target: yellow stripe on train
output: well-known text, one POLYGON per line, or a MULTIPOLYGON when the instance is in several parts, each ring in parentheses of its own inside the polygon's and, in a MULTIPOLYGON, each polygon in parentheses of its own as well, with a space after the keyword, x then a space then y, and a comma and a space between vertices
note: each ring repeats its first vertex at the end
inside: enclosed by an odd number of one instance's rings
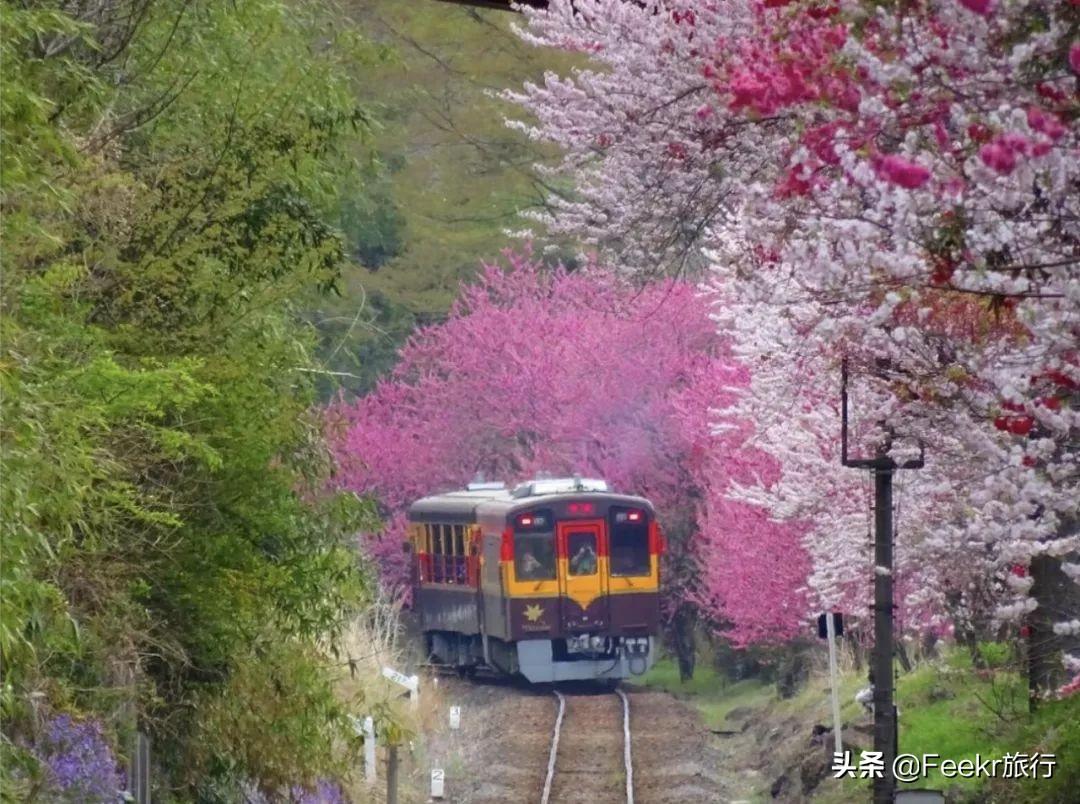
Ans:
POLYGON ((650 569, 648 575, 634 576, 609 576, 609 560, 607 556, 598 556, 598 574, 575 576, 569 575, 568 558, 559 558, 557 562, 558 578, 546 580, 517 579, 512 561, 500 561, 503 588, 507 596, 517 598, 546 598, 567 596, 584 608, 596 599, 606 594, 615 595, 659 591, 659 556, 650 555, 650 569), (565 593, 561 591, 559 578, 564 579, 565 593))

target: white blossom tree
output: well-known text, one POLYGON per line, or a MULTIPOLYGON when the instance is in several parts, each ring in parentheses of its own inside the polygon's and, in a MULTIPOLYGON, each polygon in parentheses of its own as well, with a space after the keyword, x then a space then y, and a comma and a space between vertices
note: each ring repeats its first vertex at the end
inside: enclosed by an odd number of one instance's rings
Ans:
POLYGON ((1080 576, 1080 493, 1077 462, 1080 310, 1080 93, 1080 11, 1075 3, 1029 0, 929 0, 884 3, 732 0, 728 2, 553 0, 547 12, 530 12, 522 36, 537 44, 586 53, 590 66, 508 94, 530 118, 513 123, 532 137, 561 145, 566 155, 549 179, 573 181, 574 195, 552 198, 545 224, 643 275, 689 271, 721 294, 717 323, 731 335, 753 378, 741 410, 756 423, 755 441, 782 461, 780 481, 737 489, 741 498, 769 504, 775 516, 810 522, 805 543, 814 560, 811 585, 825 604, 861 594, 867 567, 864 479, 839 467, 837 401, 840 359, 849 360, 858 412, 854 448, 864 451, 926 447, 928 466, 903 478, 897 572, 912 621, 930 625, 945 613, 961 631, 1015 622, 1031 633, 1032 645, 1077 649, 1080 632, 1075 592, 1048 594, 1050 575, 1080 576))

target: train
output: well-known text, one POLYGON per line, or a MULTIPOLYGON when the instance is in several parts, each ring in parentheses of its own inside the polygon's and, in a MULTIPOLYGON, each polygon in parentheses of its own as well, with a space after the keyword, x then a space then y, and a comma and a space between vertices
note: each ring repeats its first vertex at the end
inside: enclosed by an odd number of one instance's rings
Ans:
POLYGON ((646 672, 655 662, 660 624, 660 560, 665 545, 653 505, 644 497, 614 493, 603 479, 574 477, 535 479, 508 489, 503 483, 475 482, 461 490, 424 497, 409 506, 405 551, 411 554, 412 601, 430 660, 469 674, 481 669, 507 676, 521 676, 533 683, 592 680, 611 684, 646 672))

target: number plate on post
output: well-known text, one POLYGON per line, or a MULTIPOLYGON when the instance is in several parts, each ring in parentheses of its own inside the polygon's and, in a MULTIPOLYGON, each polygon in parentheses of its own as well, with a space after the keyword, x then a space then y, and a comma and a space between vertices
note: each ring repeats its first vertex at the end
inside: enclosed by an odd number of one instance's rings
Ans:
POLYGON ((445 782, 445 773, 444 769, 438 768, 433 768, 431 772, 431 798, 436 799, 442 799, 444 796, 445 782))

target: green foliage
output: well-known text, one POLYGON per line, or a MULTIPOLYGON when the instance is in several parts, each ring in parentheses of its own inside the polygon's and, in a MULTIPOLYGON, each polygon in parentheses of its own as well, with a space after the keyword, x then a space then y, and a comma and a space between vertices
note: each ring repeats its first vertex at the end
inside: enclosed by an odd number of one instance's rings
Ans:
MULTIPOLYGON (((900 715, 900 749, 907 754, 935 753, 954 760, 971 759, 979 752, 984 756, 1001 756, 1008 746, 1007 736, 1013 723, 1024 714, 1014 706, 1001 707, 1002 702, 1015 700, 1014 692, 1023 686, 1016 674, 977 673, 958 651, 950 657, 950 663, 941 665, 927 664, 899 680, 897 698, 900 715)), ((955 785, 976 788, 981 780, 947 780, 934 771, 927 786, 938 788, 955 785)))
POLYGON ((269 631, 246 656, 239 657, 222 694, 215 689, 197 697, 193 705, 200 713, 196 727, 199 739, 193 742, 191 755, 195 761, 185 770, 187 787, 198 790, 202 800, 244 800, 236 781, 247 778, 258 779, 261 787, 279 800, 287 797, 289 789, 298 784, 313 786, 317 778, 342 777, 349 771, 347 755, 338 748, 342 744, 352 745, 354 757, 359 746, 347 712, 335 696, 322 658, 295 641, 281 642, 269 631), (297 768, 304 769, 308 774, 298 779, 297 768))
MULTIPOLYGON (((933 770, 927 779, 903 787, 947 790, 949 801, 1054 804, 1073 802, 1080 779, 1080 695, 1041 703, 1034 713, 1027 712, 1027 682, 1006 666, 995 670, 974 667, 967 651, 954 649, 938 661, 925 663, 898 677, 899 751, 912 754, 937 754, 942 759, 1002 758, 1005 754, 1054 754, 1056 762, 1051 779, 950 779, 933 770)), ((760 768, 762 738, 769 742, 774 772, 790 772, 805 752, 809 724, 830 722, 828 678, 820 673, 812 677, 809 684, 791 699, 778 700, 774 686, 755 678, 733 683, 703 666, 691 681, 682 684, 674 661, 665 657, 642 679, 645 685, 667 691, 695 705, 708 727, 739 730, 748 721, 751 725, 751 741, 736 746, 725 741, 730 760, 760 768)), ((865 731, 852 726, 869 726, 870 718, 852 696, 866 684, 864 673, 846 672, 840 678, 841 715, 849 740, 868 748, 865 731)), ((867 798, 867 781, 859 779, 836 780, 827 777, 813 793, 812 800, 843 802, 867 798)), ((1008 657, 1009 646, 986 642, 984 654, 1008 657)))
POLYGON ((435 4, 404 4, 390 0, 355 0, 356 15, 373 35, 393 48, 397 57, 381 66, 365 95, 385 108, 386 123, 377 140, 383 159, 394 168, 392 198, 404 218, 405 247, 387 267, 365 277, 364 284, 387 294, 393 301, 406 302, 420 315, 444 312, 456 294, 459 281, 474 276, 480 260, 496 257, 506 244, 505 230, 524 228, 518 213, 542 204, 542 195, 530 170, 531 162, 545 157, 526 138, 505 128, 505 118, 515 110, 492 95, 495 90, 539 79, 546 68, 565 65, 566 56, 537 50, 520 41, 510 29, 515 17, 506 13, 435 4))
POLYGON ((1002 669, 1010 662, 1013 652, 1009 646, 1003 643, 993 642, 980 642, 978 645, 978 651, 983 666, 990 669, 1002 669))
POLYGON ((1080 695, 1075 694, 1063 700, 1046 702, 1040 706, 1031 720, 1019 732, 1016 744, 1022 745, 1028 755, 1036 752, 1055 755, 1056 763, 1052 778, 1026 779, 1017 782, 993 782, 988 785, 994 796, 994 800, 1054 804, 1067 804, 1076 800, 1077 791, 1080 787, 1080 695))
POLYGON ((374 168, 369 168, 363 173, 351 173, 343 177, 340 192, 339 225, 346 239, 351 256, 361 265, 372 271, 380 269, 404 249, 404 216, 393 200, 393 187, 387 177, 382 175, 374 168))
POLYGON ((945 779, 935 770, 926 784, 912 785, 946 789, 958 800, 1009 802, 1072 802, 1080 779, 1080 696, 1042 703, 1033 715, 1028 712, 1026 679, 1006 668, 1010 647, 999 643, 980 643, 980 655, 992 666, 1000 658, 997 669, 974 668, 966 651, 953 651, 943 663, 922 665, 898 681, 898 705, 900 709, 900 750, 907 753, 936 753, 948 759, 999 758, 1007 754, 1055 754, 1056 765, 1051 779, 945 779))
POLYGON ((345 620, 364 602, 366 583, 350 538, 373 514, 356 498, 328 496, 324 491, 331 464, 314 404, 317 338, 297 309, 303 294, 335 286, 345 259, 345 241, 334 226, 341 181, 369 150, 370 116, 356 100, 354 77, 379 57, 324 5, 258 0, 221 4, 131 1, 91 6, 78 20, 46 4, 4 3, 2 355, 3 562, 0 566, 0 649, 5 750, 31 735, 33 712, 43 706, 84 712, 130 729, 132 711, 152 734, 171 794, 183 801, 249 779, 269 790, 339 770, 342 724, 324 670, 345 620), (257 713, 279 700, 270 730, 257 713))

